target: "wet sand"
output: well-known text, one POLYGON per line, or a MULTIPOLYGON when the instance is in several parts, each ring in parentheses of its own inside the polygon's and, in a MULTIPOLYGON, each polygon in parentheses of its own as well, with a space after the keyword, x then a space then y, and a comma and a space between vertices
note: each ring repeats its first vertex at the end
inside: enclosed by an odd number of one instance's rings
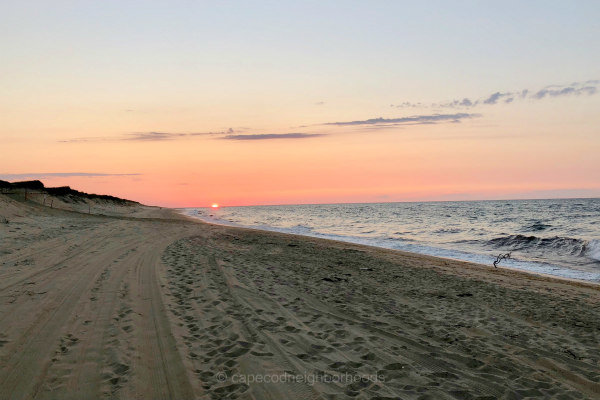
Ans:
POLYGON ((30 202, 17 202, 0 195, 0 215, 9 222, 0 224, 0 398, 31 399, 117 398, 122 399, 397 399, 506 399, 539 398, 575 399, 600 397, 600 291, 597 285, 565 281, 503 269, 339 242, 268 232, 211 225, 186 219, 167 209, 139 206, 120 209, 102 208, 103 216, 52 209, 30 202))

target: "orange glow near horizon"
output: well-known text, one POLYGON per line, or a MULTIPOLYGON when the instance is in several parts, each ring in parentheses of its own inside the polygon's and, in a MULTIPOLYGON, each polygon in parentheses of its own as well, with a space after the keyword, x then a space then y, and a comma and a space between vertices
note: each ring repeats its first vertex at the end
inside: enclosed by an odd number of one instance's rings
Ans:
POLYGON ((145 204, 172 207, 196 207, 206 204, 216 209, 214 199, 231 206, 276 204, 417 201, 568 197, 594 197, 600 194, 597 178, 600 171, 596 156, 600 149, 600 140, 594 138, 595 124, 582 125, 571 136, 563 135, 552 126, 564 127, 569 124, 568 116, 561 117, 556 113, 548 127, 534 128, 527 125, 526 117, 518 118, 500 128, 480 126, 475 120, 456 124, 427 125, 362 131, 339 128, 325 136, 308 138, 243 141, 198 137, 151 141, 121 140, 63 143, 57 140, 35 143, 14 141, 6 143, 6 151, 0 161, 0 172, 21 173, 25 171, 8 168, 22 163, 22 154, 28 154, 26 172, 99 171, 103 174, 91 175, 21 176, 7 180, 41 179, 47 186, 67 186, 90 193, 108 194, 138 201, 145 204), (503 134, 508 128, 512 134, 503 134))
POLYGON ((219 204, 215 203, 214 202, 211 206, 211 208, 216 209, 220 207, 219 204))
POLYGON ((276 7, 239 1, 235 8, 226 2, 171 4, 150 1, 144 9, 119 2, 72 2, 12 2, 0 15, 6 34, 2 43, 0 114, 0 181, 39 179, 47 186, 67 186, 90 193, 107 194, 156 206, 217 208, 214 203, 226 206, 575 197, 600 197, 600 52, 589 50, 597 48, 599 7, 594 2, 568 7, 570 18, 564 18, 565 6, 521 4, 518 10, 509 4, 443 7, 433 14, 426 3, 415 2, 408 14, 402 2, 387 2, 375 8, 367 1, 347 6, 342 2, 278 2, 276 7), (544 22, 533 27, 528 23, 531 15, 544 22))
MULTIPOLYGON (((171 207, 196 207, 221 203, 230 206, 284 204, 459 200, 568 197, 595 197, 600 195, 598 154, 600 150, 597 109, 600 105, 600 96, 572 98, 577 107, 571 110, 560 110, 560 102, 521 104, 522 110, 501 105, 483 116, 452 123, 378 127, 311 125, 302 131, 323 136, 248 140, 228 139, 222 135, 177 135, 162 137, 149 128, 156 123, 165 132, 218 131, 194 121, 185 124, 170 120, 152 120, 158 112, 144 117, 144 126, 124 126, 118 130, 109 126, 98 126, 87 134, 90 139, 64 141, 77 133, 51 132, 37 140, 12 138, 3 142, 3 155, 0 159, 0 173, 18 174, 19 179, 0 176, 4 180, 40 179, 48 186, 68 186, 85 192, 114 195, 147 204, 171 207), (147 132, 147 136, 133 141, 132 135, 118 132, 147 132), (27 171, 38 175, 27 176, 27 171)), ((313 117, 311 122, 353 119, 352 115, 341 111, 331 116, 313 117)), ((285 132, 287 124, 280 122, 270 132, 285 132)), ((265 131, 248 129, 239 135, 261 135, 265 131)), ((258 125, 269 126, 275 122, 264 121, 258 125)), ((387 117, 403 115, 394 110, 387 117)))

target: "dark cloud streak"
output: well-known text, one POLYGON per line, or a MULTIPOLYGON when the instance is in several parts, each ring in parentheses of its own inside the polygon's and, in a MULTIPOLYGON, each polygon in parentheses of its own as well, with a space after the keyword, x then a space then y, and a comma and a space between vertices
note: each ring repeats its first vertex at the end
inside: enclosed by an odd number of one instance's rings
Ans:
POLYGON ((256 134, 234 135, 228 135, 219 139, 228 140, 236 140, 240 141, 251 140, 261 140, 284 139, 301 139, 319 137, 326 136, 326 134, 295 133, 285 133, 281 134, 256 134))
POLYGON ((344 122, 331 122, 325 123, 322 125, 348 126, 367 125, 408 125, 427 124, 443 122, 458 122, 463 119, 467 119, 481 116, 479 114, 463 113, 457 113, 453 114, 443 114, 421 115, 406 117, 386 119, 387 118, 376 118, 364 120, 359 120, 344 122))

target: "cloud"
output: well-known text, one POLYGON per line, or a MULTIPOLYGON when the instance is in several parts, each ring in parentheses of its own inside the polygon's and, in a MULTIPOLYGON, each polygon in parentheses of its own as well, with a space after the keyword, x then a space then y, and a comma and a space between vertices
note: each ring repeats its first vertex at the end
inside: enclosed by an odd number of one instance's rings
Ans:
POLYGON ((126 173, 122 174, 104 173, 97 173, 75 172, 68 172, 64 173, 30 173, 8 174, 0 174, 0 178, 10 180, 16 179, 31 178, 38 178, 61 177, 95 177, 118 176, 138 176, 143 174, 137 173, 126 173))
POLYGON ((251 128, 236 128, 236 130, 233 129, 233 128, 229 128, 225 131, 210 132, 192 133, 188 135, 191 136, 198 136, 217 135, 232 134, 236 132, 242 132, 251 128))
POLYGON ((300 139, 325 136, 327 135, 323 134, 297 133, 285 133, 281 134, 257 134, 235 135, 228 135, 221 138, 227 140, 237 140, 241 141, 246 140, 260 140, 283 139, 300 139))
POLYGON ((512 101, 512 94, 510 93, 505 93, 497 92, 492 94, 487 98, 483 100, 483 104, 495 104, 501 99, 507 97, 512 101))
POLYGON ((531 96, 536 99, 542 99, 546 97, 556 97, 569 95, 573 95, 577 96, 585 94, 586 95, 592 95, 597 93, 599 81, 589 81, 582 83, 578 83, 576 82, 570 85, 566 86, 560 86, 552 85, 540 90, 531 96))
POLYGON ((58 142, 65 143, 94 142, 109 141, 133 141, 148 142, 172 140, 189 137, 207 136, 230 135, 236 132, 232 127, 224 131, 208 132, 176 133, 170 132, 147 131, 149 132, 137 132, 125 134, 118 136, 92 137, 75 138, 61 140, 58 142))
POLYGON ((396 108, 417 108, 425 106, 423 103, 419 102, 415 103, 406 101, 404 102, 396 105, 392 104, 389 106, 396 108))
POLYGON ((180 133, 154 132, 138 132, 136 133, 129 134, 119 140, 142 141, 158 141, 169 140, 186 136, 190 134, 180 133))
POLYGON ((574 82, 568 85, 550 85, 533 93, 528 89, 524 89, 517 91, 509 91, 505 92, 497 91, 487 96, 477 99, 463 98, 445 102, 435 103, 420 103, 405 102, 390 106, 396 108, 444 108, 463 109, 470 108, 482 105, 495 105, 501 103, 507 104, 512 103, 516 100, 523 100, 528 99, 534 101, 543 99, 547 97, 576 96, 585 95, 595 95, 599 90, 600 80, 590 80, 583 82, 574 82))
POLYGON ((153 131, 147 132, 137 132, 125 135, 119 138, 118 140, 131 141, 159 141, 170 140, 188 137, 207 136, 211 136, 231 134, 235 132, 232 128, 227 129, 226 131, 208 132, 180 133, 162 132, 157 132, 153 131))
POLYGON ((112 141, 149 142, 156 142, 203 136, 211 136, 219 139, 244 141, 245 140, 259 140, 282 139, 301 139, 314 137, 325 136, 325 134, 299 133, 267 134, 237 134, 249 128, 235 129, 229 127, 226 131, 182 133, 152 131, 144 132, 138 132, 130 133, 118 136, 75 138, 59 141, 65 143, 112 141))
POLYGON ((384 118, 376 118, 364 120, 359 120, 344 122, 331 122, 325 123, 322 125, 350 126, 371 125, 408 125, 429 124, 441 122, 460 122, 460 120, 472 118, 481 116, 479 114, 461 113, 457 113, 453 114, 442 114, 420 115, 406 117, 386 119, 384 118))
POLYGON ((93 142, 97 142, 115 140, 122 140, 114 137, 113 138, 107 137, 81 137, 79 138, 74 138, 58 140, 59 143, 80 143, 93 142))
MULTIPOLYGON (((472 101, 472 100, 468 98, 464 98, 461 100, 456 99, 450 102, 442 103, 438 104, 436 103, 431 104, 430 107, 435 108, 453 108, 466 107, 470 107, 474 106, 477 102, 478 101, 472 101)), ((417 103, 420 104, 422 103, 417 103)))

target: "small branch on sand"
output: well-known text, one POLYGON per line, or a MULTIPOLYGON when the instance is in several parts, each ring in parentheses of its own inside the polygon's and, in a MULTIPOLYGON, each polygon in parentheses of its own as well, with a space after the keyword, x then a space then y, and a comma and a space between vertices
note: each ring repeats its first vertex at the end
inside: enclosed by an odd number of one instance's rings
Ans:
POLYGON ((500 254, 498 255, 496 260, 493 263, 493 265, 496 269, 497 267, 497 266, 502 260, 511 258, 511 254, 510 252, 505 254, 500 254))

